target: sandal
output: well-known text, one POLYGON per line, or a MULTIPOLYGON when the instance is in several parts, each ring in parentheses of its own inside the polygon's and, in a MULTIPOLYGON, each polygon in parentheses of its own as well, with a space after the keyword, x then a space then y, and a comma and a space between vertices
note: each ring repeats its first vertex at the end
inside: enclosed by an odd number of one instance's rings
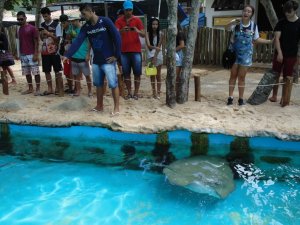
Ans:
POLYGON ((124 97, 125 100, 129 100, 129 99, 133 98, 133 96, 129 94, 124 97))
POLYGON ((135 94, 132 98, 135 100, 138 100, 138 96, 136 95, 135 94))
POLYGON ((30 90, 25 90, 27 91, 24 91, 20 94, 25 95, 30 94, 34 92, 30 90))

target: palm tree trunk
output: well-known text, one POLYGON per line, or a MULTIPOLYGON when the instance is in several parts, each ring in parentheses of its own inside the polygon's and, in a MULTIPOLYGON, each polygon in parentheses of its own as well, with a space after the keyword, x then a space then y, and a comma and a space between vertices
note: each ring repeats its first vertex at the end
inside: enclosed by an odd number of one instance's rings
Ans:
POLYGON ((4 9, 4 5, 6 1, 7 0, 3 0, 1 1, 0 2, 0 29, 2 26, 3 17, 4 9))
POLYGON ((175 91, 176 81, 176 60, 175 56, 176 48, 176 44, 177 22, 177 10, 178 0, 167 0, 168 10, 168 18, 167 51, 166 59, 167 63, 167 67, 166 88, 166 103, 170 108, 174 108, 176 105, 176 95, 175 91))
POLYGON ((260 2, 263 6, 265 8, 266 14, 273 29, 274 29, 278 21, 278 18, 275 11, 271 0, 260 0, 260 2))
POLYGON ((187 39, 185 56, 183 62, 183 66, 179 81, 178 89, 178 94, 176 97, 177 103, 182 104, 188 101, 189 86, 189 82, 193 64, 194 53, 196 37, 197 37, 198 23, 199 14, 199 10, 201 2, 198 0, 192 0, 191 5, 191 11, 189 19, 190 19, 189 24, 188 35, 187 39))
POLYGON ((40 12, 41 8, 45 7, 46 5, 46 0, 37 0, 36 3, 36 22, 35 24, 37 28, 39 27, 42 21, 42 18, 40 12))

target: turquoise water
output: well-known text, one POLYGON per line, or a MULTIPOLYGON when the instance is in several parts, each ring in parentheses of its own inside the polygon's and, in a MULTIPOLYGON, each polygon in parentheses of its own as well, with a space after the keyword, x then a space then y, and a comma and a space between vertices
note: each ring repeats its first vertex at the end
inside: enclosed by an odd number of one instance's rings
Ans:
MULTIPOLYGON (((169 159, 179 159, 190 157, 192 143, 190 137, 191 133, 186 131, 168 132, 170 146, 167 154, 158 157, 154 152, 157 135, 151 135, 120 133, 101 128, 80 127, 60 128, 52 128, 9 125, 8 129, 2 129, 0 139, 0 224, 6 225, 19 224, 29 225, 42 224, 52 225, 65 224, 82 224, 86 225, 97 224, 173 224, 177 225, 208 224, 300 224, 300 183, 300 142, 293 142, 281 141, 274 138, 253 138, 249 139, 252 163, 242 164, 239 172, 240 178, 235 180, 236 188, 226 199, 218 199, 202 194, 196 193, 181 187, 171 185, 161 172, 161 165, 169 159), (274 156, 279 162, 273 163, 266 159, 274 156)), ((212 134, 207 136, 209 141, 208 155, 219 157, 226 157, 230 152, 230 144, 235 138, 230 136, 212 134)))

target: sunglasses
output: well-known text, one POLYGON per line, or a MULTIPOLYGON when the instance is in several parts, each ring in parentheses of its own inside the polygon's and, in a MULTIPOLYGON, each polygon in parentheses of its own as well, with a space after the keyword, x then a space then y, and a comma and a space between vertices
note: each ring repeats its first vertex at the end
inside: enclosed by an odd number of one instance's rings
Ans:
POLYGON ((125 11, 132 11, 134 9, 125 9, 125 11))
POLYGON ((17 18, 17 21, 24 21, 24 18, 17 18))

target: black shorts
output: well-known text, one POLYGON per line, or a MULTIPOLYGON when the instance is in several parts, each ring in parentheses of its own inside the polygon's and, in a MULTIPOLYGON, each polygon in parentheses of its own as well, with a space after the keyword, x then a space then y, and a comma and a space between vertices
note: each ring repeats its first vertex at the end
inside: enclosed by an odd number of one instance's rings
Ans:
POLYGON ((62 66, 61 62, 60 55, 56 54, 58 55, 42 55, 42 69, 44 73, 50 73, 51 71, 52 66, 55 73, 62 71, 62 66))

